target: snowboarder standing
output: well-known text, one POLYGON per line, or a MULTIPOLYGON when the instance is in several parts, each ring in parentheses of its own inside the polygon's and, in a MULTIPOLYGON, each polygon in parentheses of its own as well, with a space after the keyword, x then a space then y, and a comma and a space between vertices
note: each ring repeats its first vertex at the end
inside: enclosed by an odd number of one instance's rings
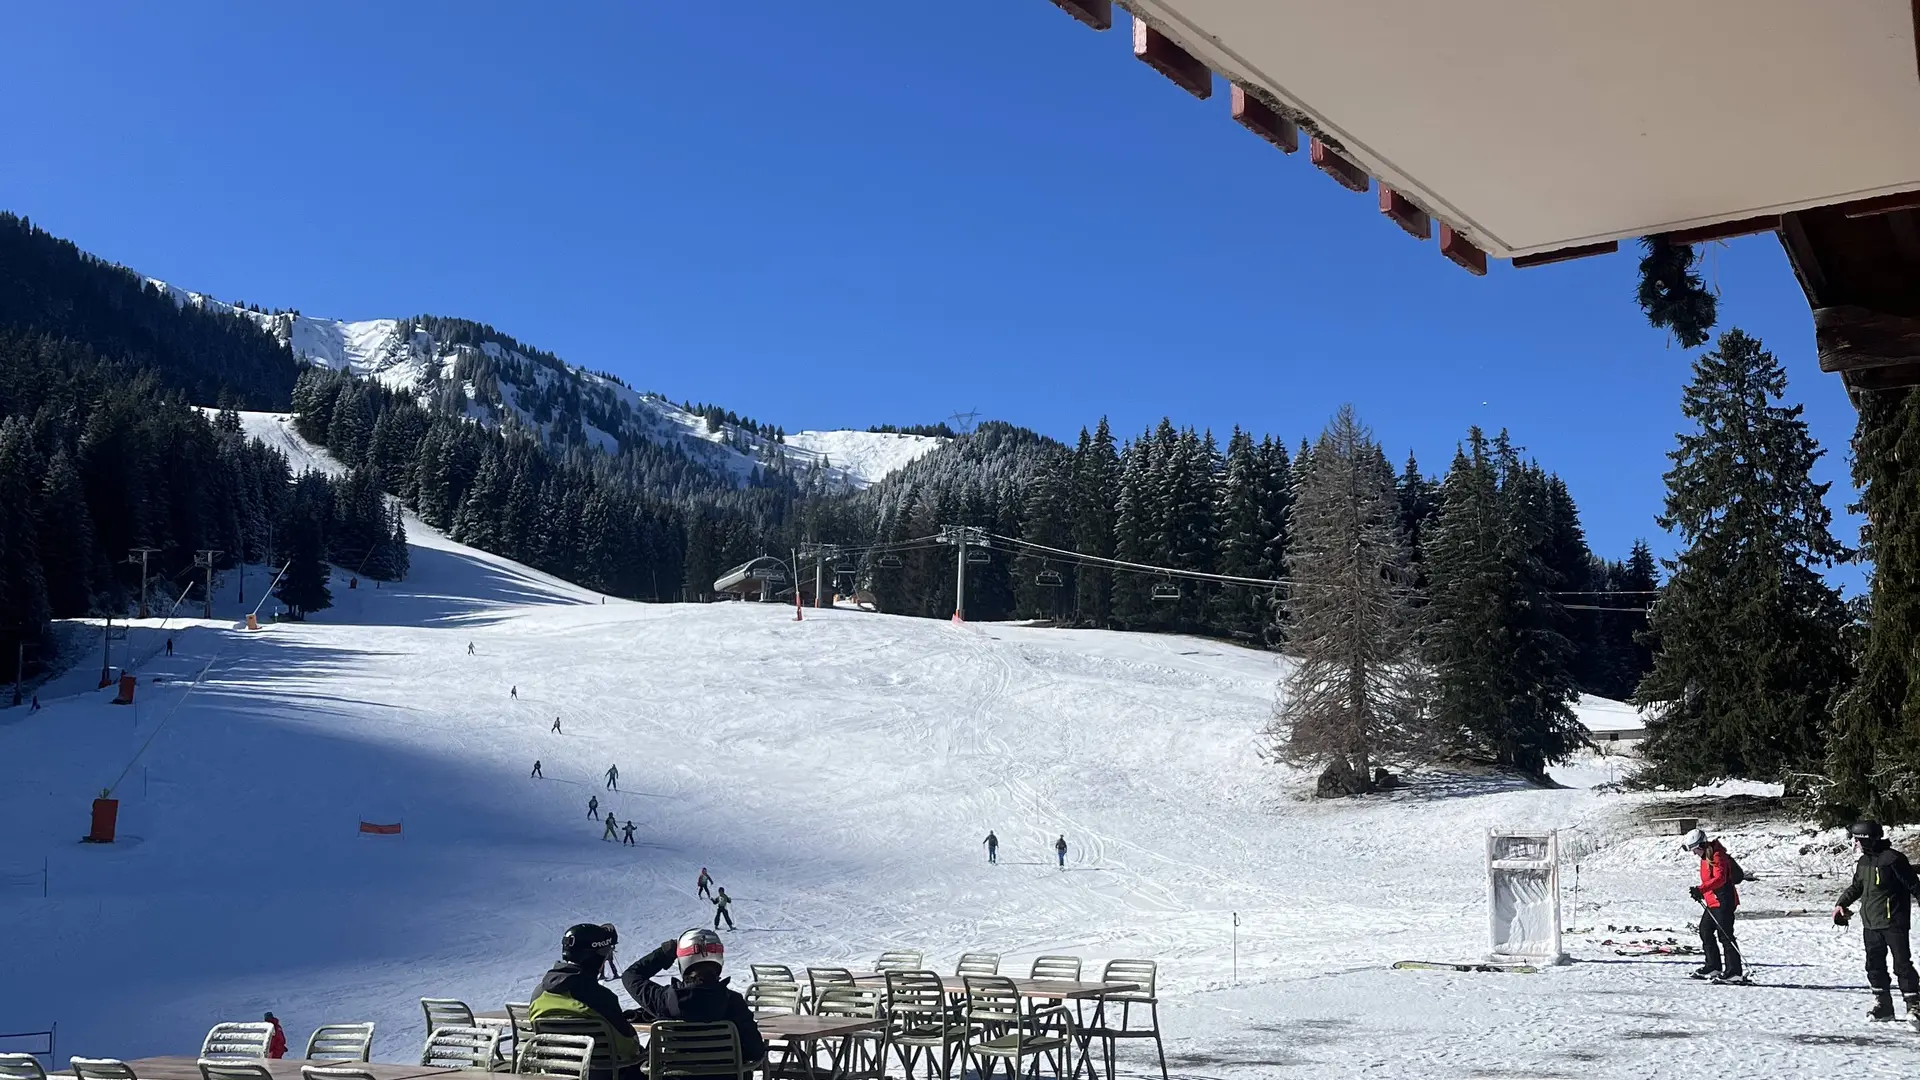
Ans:
POLYGON ((1920 881, 1907 857, 1885 840, 1882 826, 1874 821, 1860 821, 1848 830, 1860 850, 1851 884, 1837 899, 1833 914, 1836 925, 1844 925, 1850 920, 1849 906, 1859 901, 1867 976, 1876 1000, 1868 1015, 1875 1022, 1895 1019, 1887 957, 1891 954, 1893 975, 1897 977, 1910 1022, 1920 1028, 1920 978, 1910 957, 1910 900, 1920 889, 1920 881))
POLYGON ((634 840, 635 824, 631 818, 621 826, 623 831, 622 842, 623 846, 638 846, 634 840))
POLYGON ((1056 853, 1059 869, 1064 870, 1064 862, 1068 847, 1067 842, 1063 834, 1057 840, 1054 846, 1056 853))
POLYGON ((589 817, 595 820, 599 820, 598 811, 599 802, 597 796, 591 796, 588 803, 589 817))
POLYGON ((538 759, 534 762, 530 778, 542 778, 541 763, 538 759))
POLYGON ((1703 830, 1695 828, 1683 838, 1682 845, 1700 860, 1700 884, 1689 888, 1690 895, 1704 907, 1698 927, 1705 962, 1691 976, 1721 982, 1745 982, 1741 953, 1735 939, 1735 921, 1739 899, 1735 885, 1745 876, 1737 871, 1737 863, 1718 840, 1710 840, 1703 830))
POLYGON ((735 929, 734 923, 728 910, 732 901, 723 887, 719 887, 717 894, 710 900, 715 906, 715 914, 713 926, 714 930, 718 929, 723 918, 729 930, 735 929))
POLYGON ((711 890, 713 880, 706 867, 702 867, 697 880, 697 893, 701 898, 713 899, 711 890))
POLYGON ((613 841, 617 840, 616 831, 618 824, 614 816, 610 810, 604 820, 605 827, 602 839, 605 841, 613 841))
POLYGON ((562 733, 561 722, 561 718, 556 716, 551 729, 551 733, 562 733))
POLYGON ((616 765, 611 765, 606 773, 606 786, 608 790, 617 790, 618 770, 616 765))
POLYGON ((997 836, 990 830, 983 842, 987 849, 987 856, 990 864, 997 864, 997 850, 999 843, 997 836))

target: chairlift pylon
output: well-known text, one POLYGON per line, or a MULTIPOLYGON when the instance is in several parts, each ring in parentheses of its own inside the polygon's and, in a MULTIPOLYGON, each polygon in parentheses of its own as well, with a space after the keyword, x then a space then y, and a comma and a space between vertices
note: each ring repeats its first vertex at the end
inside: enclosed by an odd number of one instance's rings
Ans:
POLYGON ((1151 594, 1152 599, 1157 601, 1178 600, 1181 595, 1180 586, 1168 581, 1154 584, 1151 594))

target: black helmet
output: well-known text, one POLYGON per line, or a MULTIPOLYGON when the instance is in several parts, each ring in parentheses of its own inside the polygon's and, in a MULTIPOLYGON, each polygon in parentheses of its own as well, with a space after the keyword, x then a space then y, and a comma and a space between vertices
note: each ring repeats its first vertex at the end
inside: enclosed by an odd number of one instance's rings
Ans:
POLYGON ((1878 840, 1883 838, 1883 828, 1878 822, 1870 820, 1865 820, 1854 823, 1849 829, 1849 836, 1857 840, 1866 839, 1878 840))
POLYGON ((568 929, 563 936, 562 945, 563 958, 571 959, 612 958, 617 942, 617 932, 613 924, 576 924, 568 929))

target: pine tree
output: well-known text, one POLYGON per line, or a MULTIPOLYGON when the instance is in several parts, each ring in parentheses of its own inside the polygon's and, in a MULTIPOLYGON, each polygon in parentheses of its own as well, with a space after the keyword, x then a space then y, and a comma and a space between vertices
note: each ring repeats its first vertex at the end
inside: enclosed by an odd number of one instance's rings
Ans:
MULTIPOLYGON (((1151 565, 1154 555, 1150 543, 1152 524, 1151 486, 1152 464, 1151 436, 1143 436, 1140 440, 1127 444, 1121 455, 1121 471, 1114 513, 1114 559, 1151 565)), ((1110 617, 1116 627, 1132 629, 1144 624, 1150 613, 1149 582, 1137 572, 1114 573, 1110 617)))
MULTIPOLYGON (((1216 569, 1223 575, 1252 578, 1268 578, 1267 547, 1279 528, 1267 515, 1269 509, 1267 464, 1250 435, 1236 428, 1230 437, 1219 497, 1220 553, 1216 569)), ((1228 586, 1221 590, 1218 617, 1221 628, 1238 640, 1263 641, 1270 592, 1242 586, 1228 586)))
POLYGON ((1645 782, 1689 786, 1730 777, 1783 781, 1800 790, 1823 761, 1827 711, 1850 673, 1842 633, 1848 619, 1843 603, 1819 571, 1849 553, 1831 536, 1825 484, 1814 483, 1809 472, 1822 453, 1796 406, 1778 404, 1786 389, 1786 373, 1758 340, 1732 328, 1693 363, 1694 378, 1683 394, 1682 410, 1697 430, 1680 433, 1666 480, 1668 491, 1661 526, 1678 532, 1685 549, 1668 565, 1669 580, 1649 619, 1660 650, 1636 697, 1654 708, 1642 754, 1650 761, 1645 782))
POLYGON ((95 553, 93 529, 80 477, 64 447, 53 454, 41 489, 39 551, 47 583, 50 614, 57 619, 85 616, 92 611, 92 572, 95 553))
MULTIPOLYGON (((1048 547, 1070 549, 1072 542, 1068 510, 1072 480, 1072 456, 1064 451, 1051 455, 1043 462, 1026 488, 1019 529, 1020 538, 1048 547)), ((1028 617, 1058 619, 1064 614, 1066 579, 1070 571, 1070 564, 1042 553, 1022 553, 1015 561, 1015 590, 1020 612, 1028 617), (1045 584, 1056 579, 1051 575, 1058 575, 1059 584, 1045 584)))
MULTIPOLYGON (((1072 533, 1075 550, 1098 557, 1113 558, 1116 535, 1115 513, 1120 491, 1121 465, 1107 418, 1101 417, 1091 438, 1084 438, 1075 454, 1072 533)), ((1106 627, 1111 619, 1114 582, 1112 570, 1096 564, 1086 564, 1075 572, 1075 599, 1081 619, 1094 626, 1106 627)))
POLYGON ((1374 762, 1425 755, 1430 745, 1424 722, 1409 587, 1410 560, 1399 517, 1392 470, 1350 406, 1342 406, 1309 456, 1302 454, 1289 530, 1292 580, 1286 603, 1290 649, 1298 659, 1284 683, 1281 705, 1266 733, 1275 751, 1291 759, 1327 765, 1320 791, 1328 795, 1371 790, 1374 762))
POLYGON ((1400 506, 1402 528, 1407 534, 1414 564, 1417 584, 1424 589, 1426 582, 1426 533, 1431 527, 1439 511, 1439 499, 1433 483, 1421 472, 1414 454, 1410 451, 1404 467, 1397 482, 1397 494, 1400 506))

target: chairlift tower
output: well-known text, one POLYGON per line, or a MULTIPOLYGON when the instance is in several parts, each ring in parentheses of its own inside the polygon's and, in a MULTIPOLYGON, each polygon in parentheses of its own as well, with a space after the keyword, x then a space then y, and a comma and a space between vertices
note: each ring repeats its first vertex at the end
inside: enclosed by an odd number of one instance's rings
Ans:
POLYGON ((130 549, 126 562, 132 564, 137 561, 141 568, 141 585, 138 599, 137 618, 144 620, 149 617, 147 590, 148 584, 148 560, 150 555, 158 553, 160 549, 148 547, 130 549))
POLYGON ((213 574, 215 561, 223 552, 217 549, 201 549, 196 552, 195 566, 204 568, 206 573, 203 613, 203 618, 212 619, 213 574))
POLYGON ((953 525, 943 525, 937 542, 956 546, 956 604, 952 619, 956 622, 964 622, 964 606, 966 571, 971 548, 989 549, 990 545, 984 528, 953 525))

